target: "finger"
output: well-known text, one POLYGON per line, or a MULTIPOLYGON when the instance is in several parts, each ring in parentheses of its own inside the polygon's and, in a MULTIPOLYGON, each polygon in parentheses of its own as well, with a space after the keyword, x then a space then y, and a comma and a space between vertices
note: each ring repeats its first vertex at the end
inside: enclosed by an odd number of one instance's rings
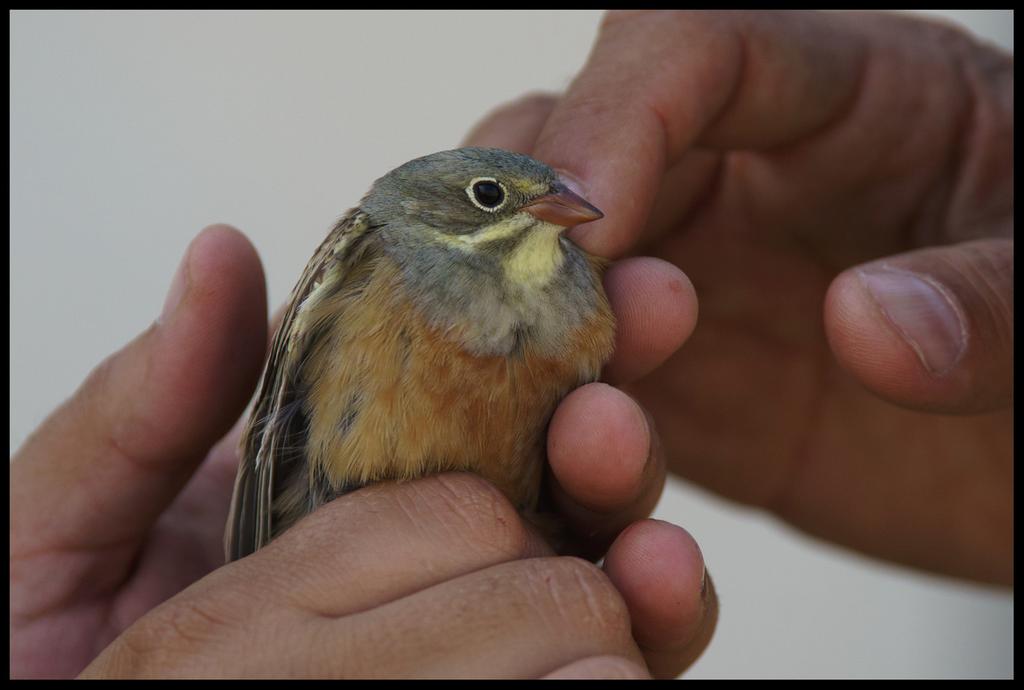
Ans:
POLYGON ((265 589, 284 587, 284 594, 299 606, 323 615, 339 616, 377 606, 465 574, 511 560, 551 554, 550 550, 539 536, 527 528, 511 503, 492 485, 472 474, 442 474, 411 482, 375 484, 337 499, 314 512, 265 548, 239 562, 254 573, 253 581, 273 563, 279 563, 288 573, 288 580, 259 585, 265 589))
MULTIPOLYGON (((211 478, 216 484, 215 494, 225 494, 229 497, 225 505, 225 510, 227 510, 237 471, 239 459, 239 449, 240 439, 248 419, 248 414, 242 414, 229 432, 214 446, 205 462, 203 471, 210 473, 211 478)), ((282 304, 275 311, 269 320, 268 335, 268 349, 264 356, 264 361, 269 353, 269 346, 273 341, 282 323, 288 304, 282 304)))
POLYGON ((838 361, 872 391, 894 402, 918 409, 955 413, 974 413, 1009 407, 1013 401, 1013 239, 990 239, 910 252, 850 269, 836 278, 826 295, 825 314, 826 331, 838 361))
POLYGON ((660 445, 649 418, 633 399, 617 389, 601 383, 593 383, 573 391, 557 408, 549 427, 548 455, 552 481, 552 495, 556 507, 578 539, 571 551, 594 559, 603 554, 608 545, 625 526, 650 514, 659 499, 665 480, 665 464, 660 445))
POLYGON ((702 204, 715 189, 718 176, 724 168, 723 163, 725 156, 721 151, 695 148, 684 153, 676 163, 665 172, 656 195, 646 224, 641 233, 633 254, 643 254, 648 252, 648 243, 658 242, 669 232, 685 226, 700 208, 702 204))
MULTIPOLYGON (((609 268, 605 278, 605 286, 617 318, 617 334, 616 353, 604 372, 607 379, 619 383, 635 380, 655 368, 672 354, 692 331, 696 320, 696 299, 692 285, 686 276, 669 263, 649 258, 622 261, 609 268)), ((540 128, 558 101, 553 95, 534 94, 501 107, 485 118, 467 138, 466 144, 496 146, 529 153, 540 128)), ((660 209, 659 216, 679 214, 679 199, 694 199, 701 187, 689 184, 698 176, 707 177, 708 172, 717 167, 718 157, 698 154, 681 166, 668 182, 684 185, 684 192, 664 195, 672 199, 660 209)))
POLYGON ((556 680, 569 679, 585 680, 608 679, 650 679, 650 675, 646 669, 636 663, 624 658, 612 656, 599 656, 578 660, 546 675, 544 679, 556 680))
POLYGON ((641 667, 643 660, 630 634, 629 618, 621 597, 601 570, 581 559, 561 557, 511 561, 442 583, 437 586, 346 619, 325 623, 323 634, 342 637, 352 654, 332 656, 339 665, 347 658, 362 661, 346 664, 345 674, 358 676, 379 674, 385 662, 388 676, 430 678, 537 678, 580 658, 615 655, 641 667), (375 630, 402 631, 401 635, 388 634, 384 645, 375 630))
POLYGON ((142 536, 176 494, 215 440, 224 434, 246 403, 254 387, 265 348, 265 312, 263 273, 255 250, 241 233, 225 225, 207 228, 189 246, 158 322, 98 367, 68 401, 53 413, 19 450, 11 466, 12 553, 64 549, 86 549, 124 545, 142 536))
POLYGON ((136 644, 127 643, 129 655, 155 637, 161 654, 188 652, 189 670, 202 675, 211 638, 233 648, 235 641, 223 631, 243 625, 251 633, 243 638, 246 649, 271 649, 276 653, 246 657, 247 675, 296 673, 308 677, 414 676, 419 677, 536 677, 581 658, 611 655, 642 664, 642 657, 633 642, 624 603, 606 576, 597 567, 575 558, 552 558, 542 539, 527 532, 515 510, 499 491, 473 474, 446 474, 404 483, 378 484, 342 497, 322 507, 260 551, 215 571, 133 626, 136 644))
POLYGON ((557 99, 556 95, 544 93, 531 93, 504 105, 487 114, 468 134, 462 145, 501 148, 530 155, 538 136, 547 118, 555 106, 557 99))
POLYGON ((657 678, 674 678, 694 662, 709 643, 717 622, 717 598, 706 571, 702 555, 695 541, 685 530, 661 521, 645 520, 628 527, 616 540, 605 558, 604 570, 623 597, 630 614, 633 633, 652 675, 657 678))
POLYGON ((616 336, 615 351, 604 371, 604 379, 612 383, 621 384, 635 381, 655 369, 678 350, 696 326, 698 307, 697 297, 690 279, 677 268, 668 262, 648 257, 623 259, 610 266, 605 275, 604 284, 611 305, 616 316, 616 336))
POLYGON ((780 146, 823 128, 843 114, 855 96, 863 61, 864 47, 859 37, 844 26, 843 18, 815 12, 656 12, 610 13, 604 22, 588 62, 547 120, 532 155, 579 178, 584 195, 605 212, 605 218, 579 230, 578 239, 590 252, 611 258, 622 254, 634 243, 646 222, 663 173, 693 146, 753 149, 780 146))
MULTIPOLYGON (((204 534, 209 538, 196 542, 206 544, 212 555, 207 562, 216 563, 223 557, 223 530, 230 512, 231 498, 240 460, 240 439, 252 413, 250 409, 239 417, 228 433, 216 443, 203 462, 177 497, 179 512, 174 514, 174 505, 168 511, 168 515, 180 525, 182 513, 196 519, 195 531, 204 534)), ((286 305, 281 305, 271 317, 268 332, 270 345, 283 320, 286 305)))
MULTIPOLYGON (((491 146, 531 154, 541 130, 559 101, 556 94, 533 93, 505 104, 488 113, 470 132, 461 145, 466 146, 491 146)), ((709 190, 721 165, 721 152, 707 150, 695 150, 683 155, 680 161, 666 173, 654 206, 645 236, 656 236, 672 225, 678 224, 709 190)))

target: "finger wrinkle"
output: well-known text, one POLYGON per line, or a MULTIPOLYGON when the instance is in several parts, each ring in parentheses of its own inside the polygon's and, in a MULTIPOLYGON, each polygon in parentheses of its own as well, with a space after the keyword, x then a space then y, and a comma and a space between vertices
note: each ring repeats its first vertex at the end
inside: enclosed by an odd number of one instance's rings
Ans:
POLYGON ((742 32, 734 30, 729 33, 733 46, 730 50, 732 67, 730 79, 725 81, 731 85, 719 104, 708 117, 706 122, 701 128, 692 127, 693 137, 690 141, 686 141, 685 137, 672 148, 675 153, 672 158, 676 160, 690 144, 703 138, 696 135, 702 132, 706 135, 714 130, 717 123, 723 120, 736 104, 747 80, 748 70, 749 49, 748 44, 742 32))
POLYGON ((80 408, 80 413, 73 416, 80 426, 84 426, 80 433, 97 437, 101 455, 112 455, 129 467, 145 473, 163 472, 167 469, 138 451, 132 438, 145 438, 148 445, 153 445, 152 439, 159 437, 159 430, 153 429, 145 414, 139 411, 120 391, 126 387, 125 383, 131 379, 131 390, 153 390, 152 373, 154 368, 155 342, 162 334, 162 327, 154 324, 124 349, 107 358, 93 370, 81 388, 83 395, 74 395, 73 404, 80 408), (97 410, 101 419, 95 417, 97 410))

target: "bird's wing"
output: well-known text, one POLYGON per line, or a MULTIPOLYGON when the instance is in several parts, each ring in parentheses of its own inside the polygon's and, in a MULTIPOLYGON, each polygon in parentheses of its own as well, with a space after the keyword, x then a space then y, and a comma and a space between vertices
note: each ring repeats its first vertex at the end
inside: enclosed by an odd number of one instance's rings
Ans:
POLYGON ((225 537, 225 552, 229 561, 248 555, 268 543, 273 533, 273 505, 275 494, 275 473, 280 487, 285 475, 307 471, 305 452, 306 423, 301 392, 301 368, 312 346, 324 331, 323 324, 314 323, 307 316, 319 302, 337 290, 349 269, 361 256, 367 231, 372 228, 367 215, 358 209, 353 209, 340 220, 314 254, 292 292, 283 320, 274 339, 252 412, 241 437, 240 460, 225 537))

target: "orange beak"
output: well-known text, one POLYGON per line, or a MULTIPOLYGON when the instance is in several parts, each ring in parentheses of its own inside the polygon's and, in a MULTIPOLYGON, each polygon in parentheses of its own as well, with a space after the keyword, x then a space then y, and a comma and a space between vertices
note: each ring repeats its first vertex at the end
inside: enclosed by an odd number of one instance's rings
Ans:
POLYGON ((550 193, 535 200, 522 209, 531 214, 539 220, 563 227, 568 228, 603 218, 603 213, 583 198, 569 189, 565 184, 559 181, 553 184, 550 193))

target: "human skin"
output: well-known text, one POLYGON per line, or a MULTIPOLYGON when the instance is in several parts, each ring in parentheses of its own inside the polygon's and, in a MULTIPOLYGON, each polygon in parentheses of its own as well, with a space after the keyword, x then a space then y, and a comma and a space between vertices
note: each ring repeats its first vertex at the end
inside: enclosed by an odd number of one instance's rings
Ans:
MULTIPOLYGON (((693 337, 653 374, 626 388, 656 420, 670 471, 737 501, 766 509, 813 535, 878 557, 943 574, 1007 585, 1012 584, 1013 59, 953 27, 894 14, 793 12, 612 12, 603 21, 589 60, 564 95, 531 95, 491 113, 469 136, 469 142, 523 151, 572 174, 607 218, 580 229, 577 241, 602 256, 650 255, 682 268, 697 290, 701 315, 693 337)), ((647 325, 652 340, 661 337, 656 319, 647 325)))
POLYGON ((583 560, 555 556, 541 539, 526 529, 513 508, 496 489, 473 475, 441 475, 417 482, 373 487, 333 502, 258 553, 217 570, 136 622, 87 667, 81 677, 534 677, 580 670, 647 678, 642 655, 631 637, 627 607, 611 582, 597 567, 583 560))
MULTIPOLYGON (((616 483, 605 477, 559 483, 562 506, 583 497, 572 519, 579 552, 607 552, 603 570, 579 558, 558 557, 529 531, 504 497, 481 480, 463 475, 373 487, 341 497, 258 554, 224 566, 222 538, 237 463, 238 419, 253 391, 265 353, 268 332, 262 268, 253 247, 237 229, 213 225, 193 240, 171 286, 162 313, 153 326, 97 367, 79 389, 26 440, 11 464, 11 677, 88 677, 249 676, 477 676, 636 677, 677 675, 707 645, 716 619, 715 597, 698 546, 684 530, 660 521, 635 519, 657 499, 665 473, 655 433, 632 399, 603 382, 581 389, 567 399, 549 433, 552 455, 563 469, 581 463, 616 469, 631 481, 616 483), (579 425, 595 426, 597 439, 614 433, 614 439, 594 454, 573 444, 579 425)), ((605 282, 620 323, 619 352, 653 369, 689 334, 694 310, 660 302, 656 295, 638 305, 623 303, 622 290, 637 272, 685 282, 678 269, 650 259, 619 263, 605 282), (636 326, 651 319, 650 308, 677 315, 676 340, 655 348, 638 341, 636 326)))
MULTIPOLYGON (((663 465, 737 500, 769 509, 808 531, 871 554, 928 569, 998 583, 1012 582, 1012 58, 973 43, 960 32, 914 19, 797 13, 666 13, 609 15, 587 66, 564 97, 533 97, 498 111, 470 136, 471 143, 527 151, 576 175, 608 217, 576 239, 596 253, 614 257, 643 252, 663 259, 635 259, 613 267, 608 288, 624 329, 606 378, 637 396, 662 431, 660 441, 630 398, 602 383, 584 388, 567 399, 553 421, 548 446, 556 489, 565 513, 583 533, 599 535, 581 549, 598 553, 616 535, 603 569, 627 604, 635 638, 653 675, 673 675, 700 651, 713 628, 713 595, 706 616, 673 605, 692 600, 702 567, 692 541, 674 528, 644 520, 660 491, 663 465), (966 337, 961 348, 940 337, 911 343, 869 293, 858 269, 886 264, 913 278, 896 296, 928 295, 928 286, 940 285, 939 300, 953 300, 966 337), (600 454, 613 445, 593 443, 589 430, 615 429, 618 453, 600 454), (701 295, 701 327, 677 354, 697 318, 692 285, 701 295)), ((221 297, 203 317, 222 318, 250 339, 229 343, 223 333, 189 339, 244 354, 230 360, 216 354, 202 361, 225 383, 214 391, 157 388, 175 409, 198 409, 202 418, 169 417, 176 451, 142 453, 148 463, 125 463, 120 440, 111 449, 52 416, 30 443, 61 438, 62 450, 150 492, 126 503, 113 540, 93 542, 80 523, 91 505, 111 499, 98 479, 99 494, 65 478, 61 466, 44 466, 28 481, 26 465, 12 464, 12 676, 57 668, 73 674, 142 613, 217 567, 233 459, 225 441, 175 500, 175 492, 248 399, 262 352, 245 354, 261 324, 236 294, 251 294, 254 271, 244 258, 228 283, 205 288, 221 297), (67 647, 39 647, 55 628, 77 631, 67 647)), ((875 289, 889 287, 891 313, 907 315, 907 299, 893 301, 893 270, 874 281, 875 289)), ((957 335, 933 318, 931 332, 957 335)), ((168 382, 183 375, 179 366, 161 374, 168 382)), ((125 376, 123 386, 140 389, 138 376, 125 376)))

